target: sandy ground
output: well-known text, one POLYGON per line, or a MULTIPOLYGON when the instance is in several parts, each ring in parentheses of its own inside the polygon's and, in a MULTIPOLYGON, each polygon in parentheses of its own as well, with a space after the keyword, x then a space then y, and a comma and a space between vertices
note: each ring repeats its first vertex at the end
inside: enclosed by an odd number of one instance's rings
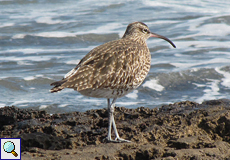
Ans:
POLYGON ((132 141, 132 143, 106 143, 104 140, 107 134, 108 119, 106 109, 91 110, 84 112, 75 112, 63 114, 48 114, 44 111, 40 111, 28 109, 20 109, 13 106, 0 108, 0 137, 17 137, 21 138, 22 160, 39 159, 48 160, 55 159, 71 160, 69 159, 96 160, 138 160, 159 159, 175 160, 173 159, 186 160, 190 159, 197 160, 201 159, 203 160, 218 159, 230 160, 230 100, 223 99, 217 100, 206 101, 201 104, 189 101, 180 102, 173 104, 163 106, 158 109, 151 109, 143 107, 135 109, 129 109, 122 107, 117 107, 115 111, 115 120, 117 124, 118 131, 121 137, 132 141))

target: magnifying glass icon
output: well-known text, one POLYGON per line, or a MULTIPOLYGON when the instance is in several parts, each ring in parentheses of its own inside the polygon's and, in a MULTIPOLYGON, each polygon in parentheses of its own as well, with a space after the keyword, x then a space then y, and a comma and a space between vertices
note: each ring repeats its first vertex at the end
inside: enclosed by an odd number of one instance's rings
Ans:
POLYGON ((13 142, 9 141, 8 141, 4 143, 3 147, 4 151, 8 153, 12 153, 16 158, 18 155, 14 150, 15 150, 15 146, 13 142))

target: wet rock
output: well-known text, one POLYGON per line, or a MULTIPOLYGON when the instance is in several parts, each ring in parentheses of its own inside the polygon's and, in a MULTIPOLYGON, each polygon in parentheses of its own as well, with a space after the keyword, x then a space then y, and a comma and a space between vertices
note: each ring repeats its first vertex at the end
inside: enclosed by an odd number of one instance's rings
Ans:
POLYGON ((72 148, 70 147, 71 143, 70 140, 62 138, 63 137, 58 137, 54 136, 44 133, 38 132, 34 132, 36 133, 32 133, 26 134, 24 133, 16 137, 21 138, 21 144, 22 142, 21 148, 22 152, 25 151, 29 151, 30 148, 34 147, 51 150, 57 150, 65 148, 72 148))
POLYGON ((126 160, 161 159, 229 159, 230 155, 230 100, 225 99, 217 100, 206 101, 201 104, 189 101, 178 102, 170 105, 164 105, 158 109, 151 109, 143 107, 133 109, 129 109, 122 107, 115 107, 115 118, 118 130, 121 137, 132 141, 132 143, 105 143, 104 139, 107 135, 108 118, 107 117, 107 109, 90 110, 83 113, 77 112, 50 115, 44 111, 40 111, 25 109, 20 109, 14 106, 0 108, 0 118, 1 122, 0 129, 0 137, 17 137, 21 138, 22 142, 23 159, 66 159, 73 158, 77 155, 79 159, 121 159, 126 160))

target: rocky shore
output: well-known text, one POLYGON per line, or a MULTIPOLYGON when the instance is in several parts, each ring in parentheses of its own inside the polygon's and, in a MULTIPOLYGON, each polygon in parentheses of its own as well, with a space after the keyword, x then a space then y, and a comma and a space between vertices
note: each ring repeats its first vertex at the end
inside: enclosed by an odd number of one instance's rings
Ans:
POLYGON ((203 160, 218 159, 230 160, 230 100, 225 99, 217 100, 206 101, 201 104, 189 101, 180 102, 163 106, 157 109, 151 109, 143 107, 135 109, 129 109, 122 107, 117 107, 115 111, 115 119, 120 136, 125 139, 132 141, 132 143, 106 143, 104 140, 107 134, 108 119, 106 109, 91 110, 84 112, 76 112, 61 114, 47 114, 46 111, 42 111, 27 109, 20 109, 13 106, 0 108, 0 137, 17 137, 21 138, 22 160, 37 159, 43 159, 47 160, 54 159, 74 159, 116 160, 138 160, 159 159, 175 160, 173 159, 186 160, 190 159, 197 160, 201 159, 203 160))

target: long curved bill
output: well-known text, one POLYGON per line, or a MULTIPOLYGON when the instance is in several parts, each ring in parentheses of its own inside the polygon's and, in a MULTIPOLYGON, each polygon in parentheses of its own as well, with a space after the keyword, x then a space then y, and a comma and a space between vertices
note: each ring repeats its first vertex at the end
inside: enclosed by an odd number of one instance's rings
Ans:
POLYGON ((174 48, 176 48, 175 44, 170 40, 167 38, 161 35, 159 35, 155 33, 151 32, 150 37, 154 37, 163 39, 170 43, 174 48))

